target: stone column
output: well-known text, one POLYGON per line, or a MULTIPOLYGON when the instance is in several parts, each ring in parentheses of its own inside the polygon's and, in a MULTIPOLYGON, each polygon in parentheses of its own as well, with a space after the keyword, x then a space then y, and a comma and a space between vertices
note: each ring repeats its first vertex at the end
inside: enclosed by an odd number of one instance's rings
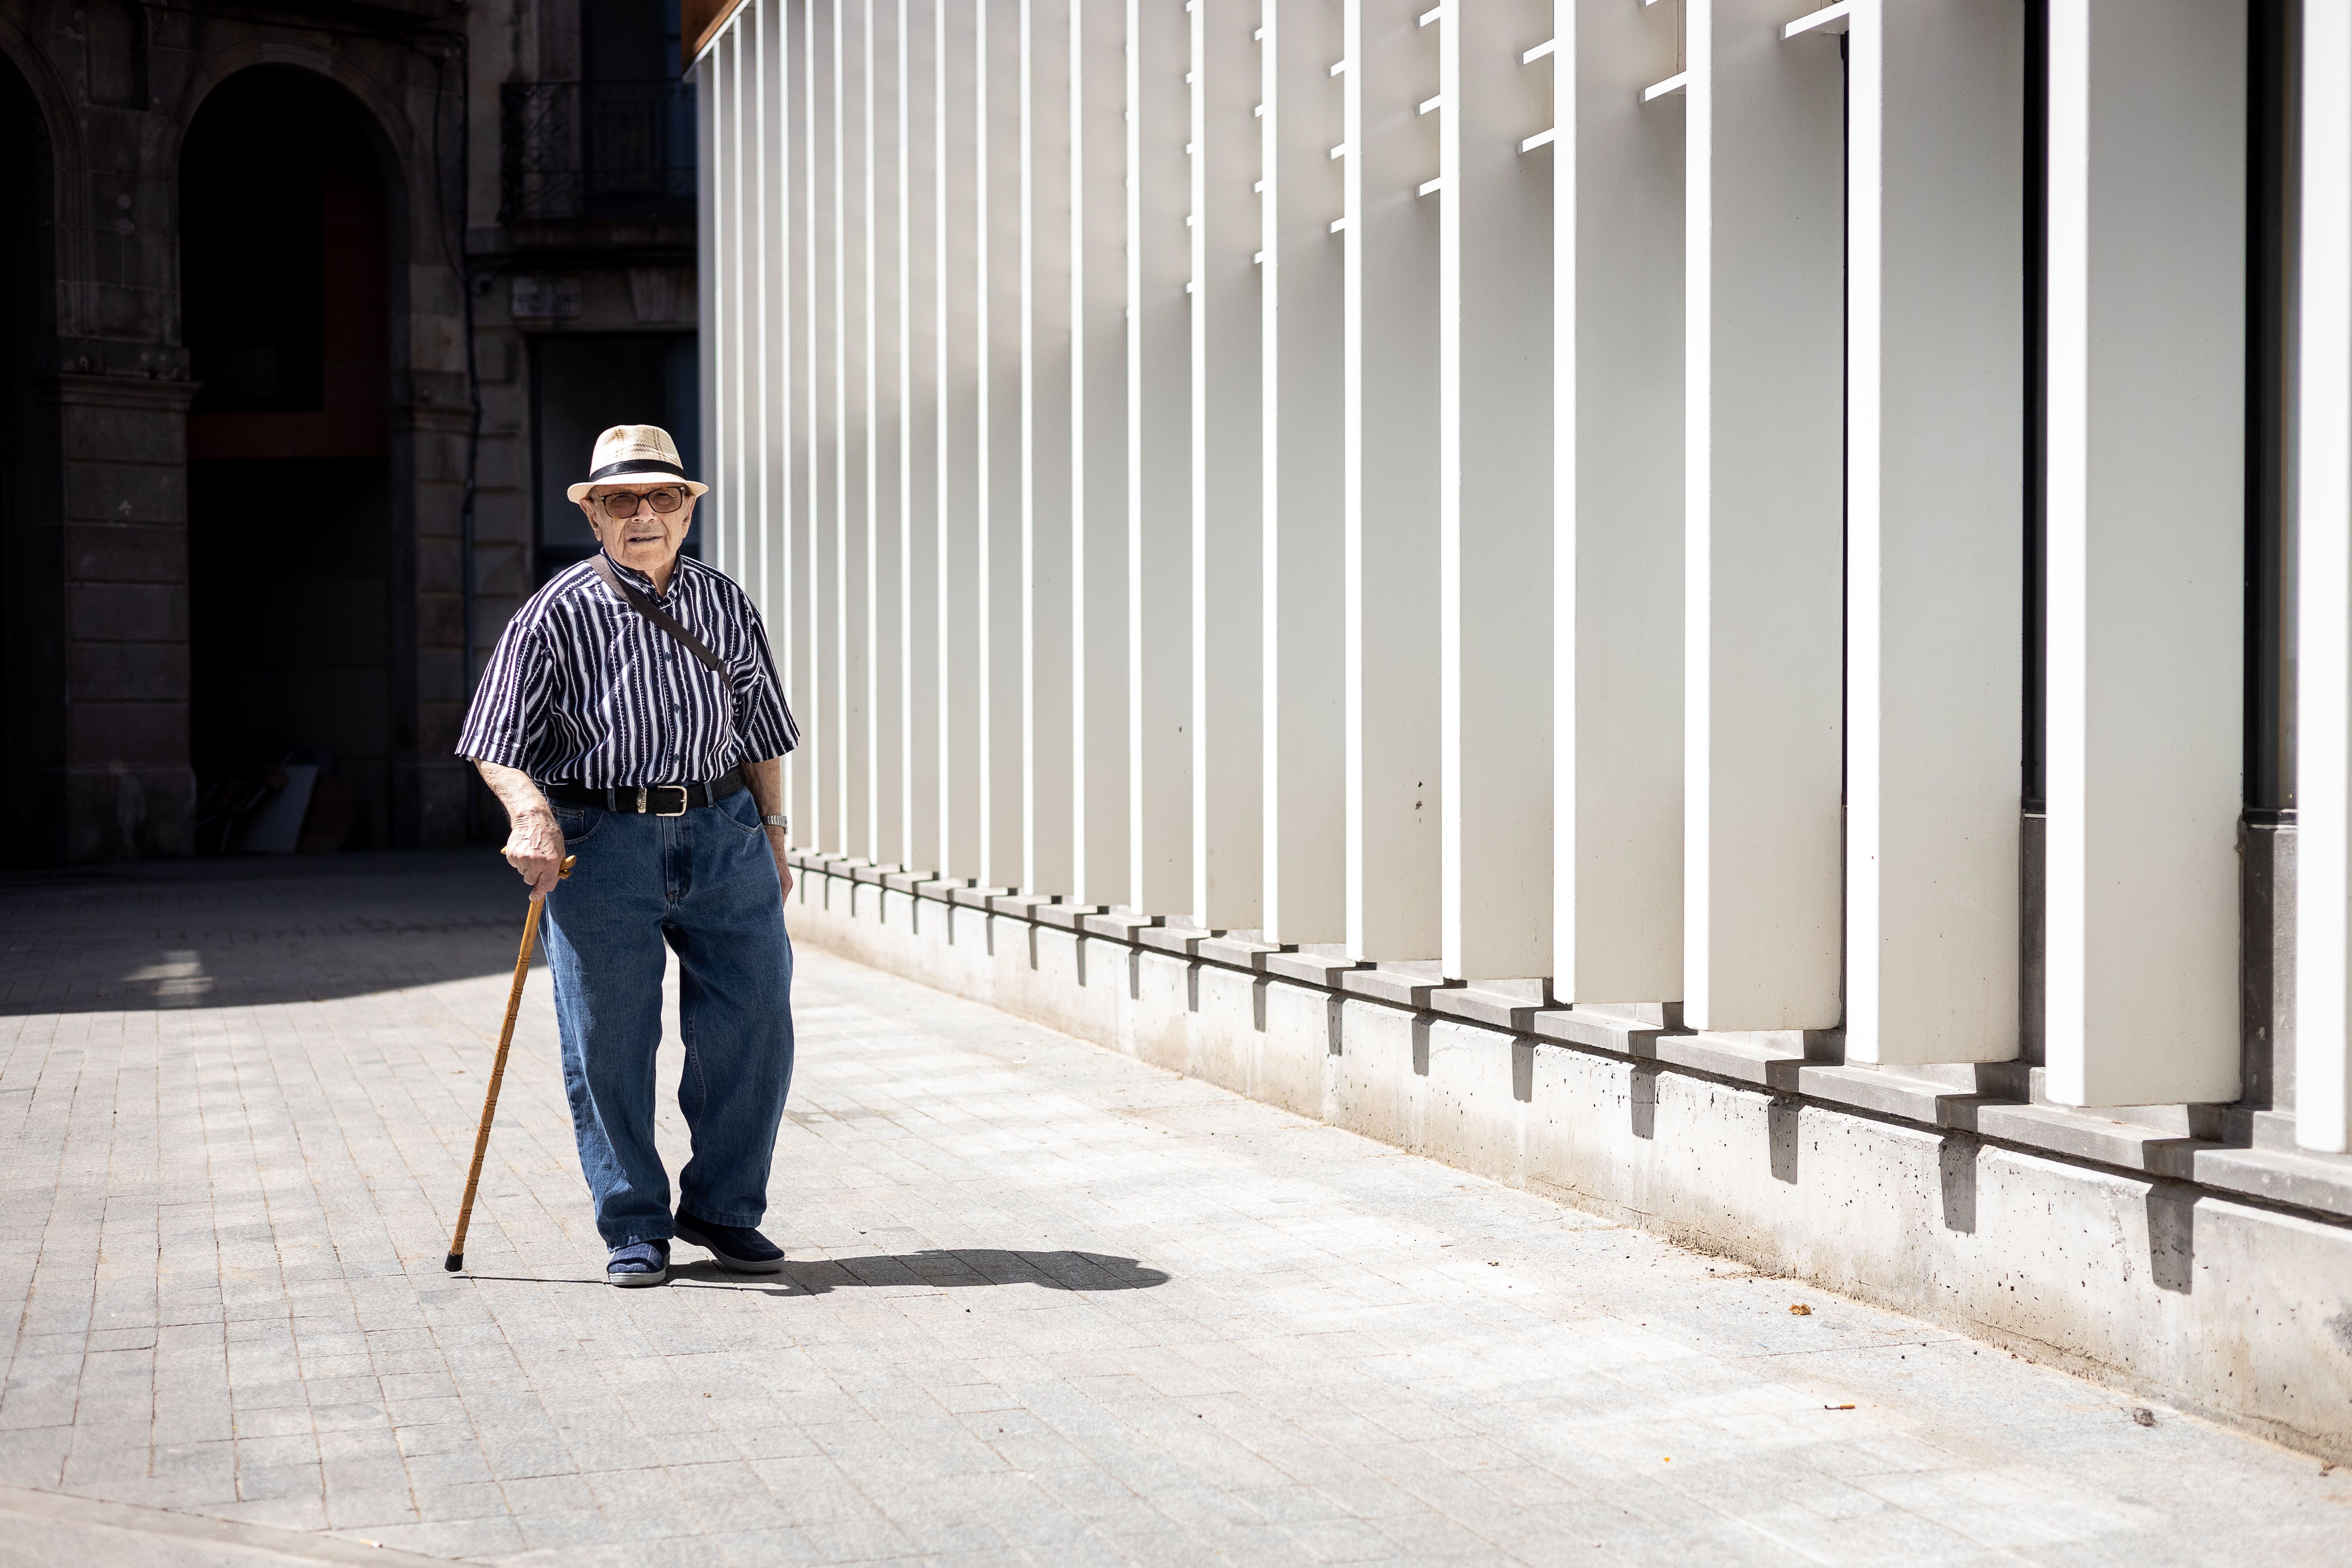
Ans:
POLYGON ((903 428, 898 334, 902 328, 900 245, 898 63, 901 17, 898 0, 866 0, 863 70, 866 109, 863 130, 866 321, 863 357, 866 370, 866 477, 864 618, 866 636, 866 839, 860 852, 877 865, 903 866, 908 862, 903 832, 903 638, 901 630, 903 428))
POLYGON ((58 652, 47 697, 39 812, 50 820, 48 858, 77 862, 186 855, 194 848, 194 782, 189 751, 189 629, 184 423, 194 387, 187 382, 105 373, 106 348, 61 341, 56 347, 72 367, 43 379, 36 391, 53 416, 62 479, 37 558, 14 564, 58 586, 46 616, 58 652))
MULTIPOLYGON (((394 519, 393 702, 394 710, 392 842, 400 847, 464 843, 473 769, 454 753, 472 685, 464 657, 462 504, 469 416, 464 375, 458 372, 415 368, 395 379, 404 389, 387 404, 394 519)), ((476 658, 486 659, 500 626, 477 619, 476 658)), ((438 322, 455 342, 462 327, 450 310, 438 322)), ((437 268, 429 275, 454 291, 457 284, 437 268)))
POLYGON ((835 305, 831 360, 835 503, 826 520, 834 536, 834 571, 830 581, 834 722, 830 738, 836 832, 827 844, 840 853, 864 859, 870 850, 870 705, 867 576, 869 569, 869 451, 874 434, 868 419, 869 236, 866 163, 866 81, 865 68, 867 12, 859 5, 843 4, 835 8, 832 68, 834 223, 831 230, 835 305))
MULTIPOLYGON (((2019 847, 2024 571, 2023 9, 1999 0, 1853 0, 1847 42, 1849 79, 1846 1039, 1850 1060, 1883 1063, 2007 1060, 2018 1055, 2019 847)), ((1831 50, 1834 39, 1797 37, 1787 47, 1831 50)))
POLYGON ((2296 1141, 2305 1148, 2336 1153, 2352 1152, 2352 0, 2306 0, 2304 11, 2298 465, 2299 545, 2296 901, 2294 1105, 2296 1141))
POLYGON ((1522 53, 1551 36, 1550 7, 1540 0, 1455 0, 1440 16, 1439 323, 1440 408, 1441 952, 1444 975, 1467 980, 1540 976, 1551 967, 1551 732, 1552 363, 1551 153, 1521 146, 1552 125, 1546 72, 1522 64, 1522 53))
POLYGON ((758 251, 763 231, 760 127, 768 112, 758 37, 765 5, 751 0, 712 44, 708 61, 715 88, 713 190, 724 211, 715 216, 713 239, 720 249, 712 294, 705 296, 702 308, 717 312, 718 328, 710 341, 718 363, 719 403, 704 411, 706 479, 714 488, 696 508, 709 561, 757 595, 753 568, 760 544, 758 413, 765 374, 757 279, 745 273, 744 260, 758 251))
POLYGON ((755 371, 748 426, 755 450, 754 493, 748 499, 755 512, 739 580, 773 626, 782 605, 790 464, 783 437, 791 388, 784 369, 792 329, 785 300, 791 226, 784 193, 789 141, 786 130, 793 97, 787 79, 787 7, 783 0, 760 0, 748 17, 759 99, 752 129, 754 253, 762 262, 749 279, 755 371))
POLYGON ((1021 175, 1022 594, 1024 888, 1051 893, 1071 892, 1076 862, 1073 786, 1071 222, 1071 0, 1022 0, 1021 175))
POLYGON ((1269 942, 1336 942, 1346 936, 1346 234, 1331 227, 1346 210, 1341 163, 1328 153, 1345 137, 1344 85, 1329 69, 1345 51, 1341 10, 1332 0, 1290 5, 1268 1, 1261 42, 1263 391, 1264 508, 1262 653, 1265 856, 1264 929, 1269 942))
POLYGON ((1264 244, 1255 186, 1259 177, 1257 7, 1247 0, 1193 0, 1191 6, 1192 620, 1192 889, 1188 906, 1195 921, 1210 929, 1256 928, 1262 918, 1263 813, 1260 640, 1261 570, 1260 289, 1254 258, 1264 244))
POLYGON ((1438 437, 1437 209, 1416 194, 1439 170, 1437 126, 1417 108, 1438 90, 1438 38, 1417 0, 1346 0, 1343 15, 1343 141, 1329 151, 1343 169, 1344 516, 1343 520, 1347 936, 1349 955, 1359 960, 1428 960, 1439 953, 1439 616, 1430 585, 1438 576, 1439 448, 1438 437))
POLYGON ((931 871, 940 867, 940 682, 939 433, 938 74, 940 0, 904 0, 898 68, 899 249, 900 543, 899 618, 904 692, 900 705, 905 862, 912 869, 931 871))
POLYGON ((1641 91, 1679 69, 1679 18, 1671 5, 1619 5, 1609 0, 1558 0, 1553 58, 1554 346, 1554 991, 1562 1000, 1653 1003, 1680 1000, 1683 987, 1683 292, 1685 102, 1678 93, 1643 103, 1641 91))
POLYGON ((2052 0, 2049 39, 2047 486, 2048 809, 2046 1058, 2050 1098, 2074 1106, 2230 1100, 2239 1095, 2237 825, 2242 801, 2246 24, 2243 0, 2052 0))
POLYGON ((1069 7, 1070 101, 1072 502, 1073 894, 1082 902, 1118 905, 1129 900, 1128 588, 1126 175, 1127 172, 1126 18, 1120 6, 1084 2, 1069 7))
POLYGON ((1840 1020, 1842 864, 1843 69, 1834 47, 1789 47, 1780 36, 1786 0, 1685 0, 1686 99, 1685 791, 1685 1016, 1697 1028, 1745 1031, 1830 1028, 1840 1020))
POLYGON ((818 237, 813 180, 813 22, 807 0, 787 0, 782 15, 782 93, 778 136, 782 166, 776 182, 783 211, 780 251, 772 269, 779 274, 784 326, 780 393, 782 453, 786 467, 780 518, 782 565, 778 579, 777 617, 783 623, 783 645, 779 650, 803 737, 786 768, 793 842, 813 847, 817 844, 816 773, 819 745, 814 623, 808 613, 814 580, 816 507, 814 266, 818 237))
POLYGON ((1190 35, 1185 14, 1169 0, 1128 0, 1127 400, 1128 457, 1130 902, 1140 911, 1171 912, 1188 908, 1192 893, 1191 696, 1191 386, 1189 246, 1190 35))
POLYGON ((744 544, 734 514, 730 470, 735 449, 730 421, 742 389, 733 362, 740 352, 733 289, 738 268, 733 248, 743 206, 735 185, 740 120, 743 110, 737 47, 743 26, 740 21, 717 38, 698 66, 698 260, 703 269, 698 296, 707 332, 699 369, 705 380, 705 466, 714 492, 698 501, 698 517, 713 563, 732 573, 744 544))
POLYGON ((982 572, 978 468, 980 375, 977 359, 980 265, 975 142, 971 132, 975 113, 978 8, 961 0, 940 0, 936 55, 936 238, 938 559, 940 817, 939 868, 944 875, 974 879, 983 871, 980 605, 972 586, 982 572))
POLYGON ((812 711, 802 719, 814 757, 808 776, 809 843, 825 852, 844 853, 841 752, 847 748, 846 715, 841 711, 839 602, 842 408, 839 384, 841 307, 837 228, 844 220, 834 142, 837 133, 835 58, 840 14, 836 5, 811 3, 807 11, 803 141, 807 187, 807 329, 806 359, 809 434, 806 570, 795 607, 809 634, 806 690, 812 711))
POLYGON ((977 317, 979 554, 977 573, 961 585, 979 595, 982 882, 990 887, 1019 887, 1024 872, 1024 677, 1022 314, 1022 0, 975 0, 977 88, 971 126, 978 188, 977 317))

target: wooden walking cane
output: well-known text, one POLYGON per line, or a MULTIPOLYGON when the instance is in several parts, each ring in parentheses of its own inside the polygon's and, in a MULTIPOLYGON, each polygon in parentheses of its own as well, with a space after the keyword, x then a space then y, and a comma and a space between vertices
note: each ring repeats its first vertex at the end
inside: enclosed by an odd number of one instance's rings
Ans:
MULTIPOLYGON (((462 1269, 465 1242, 521 997, 545 899, 534 896, 530 901, 502 1028, 487 1091, 459 1214, 444 1269, 454 1273, 462 1269)), ((558 879, 570 877, 577 858, 567 855, 562 862, 558 879)))

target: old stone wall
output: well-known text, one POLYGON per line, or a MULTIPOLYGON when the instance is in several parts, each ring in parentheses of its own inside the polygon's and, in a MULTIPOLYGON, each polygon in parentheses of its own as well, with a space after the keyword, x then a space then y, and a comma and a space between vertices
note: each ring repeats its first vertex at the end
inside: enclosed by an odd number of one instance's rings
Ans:
MULTIPOLYGON (((17 246, 0 284, 7 291, 10 470, 0 522, 9 569, 0 607, 0 682, 7 689, 5 773, 9 860, 42 864, 176 855, 217 848, 218 833, 195 829, 205 787, 223 773, 218 738, 325 746, 370 771, 368 843, 447 844, 495 829, 453 747, 474 670, 544 571, 534 492, 537 342, 577 334, 637 334, 690 344, 695 317, 690 177, 685 213, 512 213, 508 101, 545 83, 576 94, 584 65, 577 0, 146 6, 125 0, 32 0, 0 12, 0 117, 14 174, 1 195, 17 246), (190 133, 226 83, 253 87, 256 71, 299 94, 322 84, 373 162, 386 255, 382 353, 369 353, 365 411, 380 428, 360 442, 296 427, 336 416, 215 413, 184 311, 190 133), (206 713, 205 617, 190 601, 210 530, 241 528, 238 483, 217 482, 191 506, 191 461, 334 458, 373 453, 365 524, 390 531, 360 608, 302 588, 303 563, 289 563, 278 613, 240 628, 240 645, 279 651, 235 684, 243 714, 206 713), (366 700, 303 670, 332 657, 294 644, 370 638, 366 700)), ((360 526, 321 498, 315 527, 360 526)))

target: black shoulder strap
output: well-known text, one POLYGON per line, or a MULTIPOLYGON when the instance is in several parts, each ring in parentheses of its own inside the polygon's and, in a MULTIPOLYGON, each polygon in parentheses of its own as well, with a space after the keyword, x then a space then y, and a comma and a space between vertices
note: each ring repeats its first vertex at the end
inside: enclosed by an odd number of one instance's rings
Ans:
POLYGON ((724 677, 728 674, 724 662, 690 631, 657 605, 653 600, 618 577, 601 551, 589 562, 603 582, 638 614, 680 644, 709 669, 724 677))

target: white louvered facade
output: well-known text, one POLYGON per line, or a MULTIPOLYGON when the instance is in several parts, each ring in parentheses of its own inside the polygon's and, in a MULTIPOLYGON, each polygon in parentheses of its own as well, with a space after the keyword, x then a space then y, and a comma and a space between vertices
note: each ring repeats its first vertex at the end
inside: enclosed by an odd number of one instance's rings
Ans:
POLYGON ((806 742, 788 768, 794 841, 814 854, 1138 914, 1582 1006, 1887 1069, 2017 1062, 2014 1093, 2071 1107, 2242 1103, 2315 1152, 2346 1152, 2352 1105, 2352 0, 2304 0, 2294 13, 2283 282, 2258 275, 2248 4, 2231 0, 744 0, 700 54, 704 378, 712 554, 763 606, 806 742), (2283 298, 2284 525, 2301 563, 2264 609, 2251 547, 2250 345, 2263 289, 2283 298), (2248 736, 2285 730, 2298 760, 2277 799, 2254 798, 2248 736), (2255 840, 2296 872, 2252 894, 2243 856, 2255 840), (2299 685, 2253 679, 2273 622, 2299 685), (2287 976, 2249 1001, 2252 952, 2287 976))

